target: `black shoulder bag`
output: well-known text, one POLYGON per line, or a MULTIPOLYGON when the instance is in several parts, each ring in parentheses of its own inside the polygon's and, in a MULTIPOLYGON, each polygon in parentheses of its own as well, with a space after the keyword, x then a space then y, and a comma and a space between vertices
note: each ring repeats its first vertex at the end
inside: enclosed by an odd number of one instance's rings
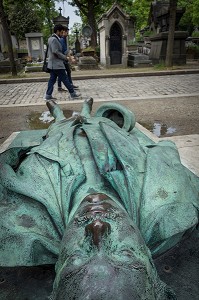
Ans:
POLYGON ((48 49, 49 45, 47 45, 47 47, 44 60, 42 70, 43 72, 50 73, 51 70, 46 66, 48 66, 47 57, 48 49))

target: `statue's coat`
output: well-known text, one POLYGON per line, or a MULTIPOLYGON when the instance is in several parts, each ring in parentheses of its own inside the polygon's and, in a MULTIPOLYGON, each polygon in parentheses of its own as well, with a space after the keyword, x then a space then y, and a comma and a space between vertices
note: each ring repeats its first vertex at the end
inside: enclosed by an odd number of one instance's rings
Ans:
POLYGON ((80 198, 74 203, 73 196, 79 191, 79 187, 86 183, 89 186, 86 176, 86 172, 79 155, 78 136, 80 129, 86 134, 96 169, 87 171, 100 175, 109 188, 98 192, 111 193, 120 197, 122 204, 139 228, 144 239, 152 254, 160 254, 176 244, 186 232, 193 229, 198 222, 198 179, 181 165, 177 149, 172 142, 160 142, 156 144, 140 136, 140 132, 136 129, 129 133, 119 127, 113 122, 105 118, 89 118, 81 124, 74 124, 72 120, 55 122, 47 132, 47 137, 39 146, 33 147, 28 153, 26 158, 16 166, 20 149, 14 148, 8 150, 0 155, 0 257, 0 266, 29 266, 56 263, 59 252, 60 243, 65 229, 70 219, 71 211, 75 211, 85 196, 80 189, 80 198))

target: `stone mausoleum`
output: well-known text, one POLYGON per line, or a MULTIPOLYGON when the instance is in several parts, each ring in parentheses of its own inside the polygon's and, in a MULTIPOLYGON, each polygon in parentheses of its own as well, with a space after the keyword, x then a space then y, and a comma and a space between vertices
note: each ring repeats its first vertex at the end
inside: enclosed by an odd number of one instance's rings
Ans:
POLYGON ((127 45, 134 39, 135 35, 135 18, 130 16, 125 13, 117 3, 114 3, 112 7, 108 11, 108 12, 102 15, 98 22, 98 27, 100 35, 100 63, 107 67, 116 67, 120 66, 123 67, 127 67, 128 50, 127 45))
MULTIPOLYGON (((166 59, 167 44, 169 31, 169 0, 165 0, 163 1, 154 1, 151 3, 151 7, 149 15, 149 27, 151 31, 156 32, 156 34, 150 37, 151 45, 151 49, 149 57, 154 65, 165 61, 166 59)), ((188 31, 179 31, 179 22, 185 11, 183 8, 178 7, 176 11, 176 20, 174 37, 173 58, 173 64, 178 65, 186 65, 186 54, 185 41, 188 36, 188 31)))

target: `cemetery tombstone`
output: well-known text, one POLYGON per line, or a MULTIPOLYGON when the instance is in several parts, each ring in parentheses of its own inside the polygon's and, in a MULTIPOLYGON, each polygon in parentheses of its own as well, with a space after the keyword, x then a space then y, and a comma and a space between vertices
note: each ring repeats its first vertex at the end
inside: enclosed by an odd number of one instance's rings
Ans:
POLYGON ((80 44, 78 36, 79 33, 77 29, 75 31, 76 36, 75 45, 75 53, 78 54, 81 52, 80 44))
POLYGON ((99 69, 98 64, 95 58, 95 49, 89 47, 89 43, 91 36, 92 32, 92 28, 88 25, 85 25, 82 30, 82 37, 83 35, 82 41, 84 48, 82 51, 82 55, 79 59, 79 61, 78 66, 80 70, 92 70, 99 69))
POLYGON ((44 51, 43 34, 41 33, 32 32, 30 33, 26 33, 25 35, 27 43, 28 50, 28 54, 31 58, 31 59, 35 60, 39 59, 43 60, 44 58, 44 51))
POLYGON ((22 39, 20 40, 19 41, 19 45, 18 54, 18 58, 21 58, 22 60, 27 58, 28 54, 28 48, 26 39, 22 39))

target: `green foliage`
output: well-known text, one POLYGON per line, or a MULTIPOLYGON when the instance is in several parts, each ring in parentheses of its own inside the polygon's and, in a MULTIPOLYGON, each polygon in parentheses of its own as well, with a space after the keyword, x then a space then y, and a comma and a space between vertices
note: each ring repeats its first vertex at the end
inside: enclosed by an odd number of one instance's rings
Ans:
POLYGON ((136 42, 143 41, 143 36, 139 33, 141 32, 137 31, 136 32, 135 40, 136 42))
POLYGON ((78 8, 80 12, 80 16, 82 17, 84 25, 85 24, 87 24, 91 26, 92 30, 91 41, 91 45, 95 47, 97 44, 97 20, 101 14, 105 12, 107 7, 110 7, 112 1, 108 0, 84 0, 80 1, 78 0, 74 0, 68 3, 72 5, 73 6, 79 7, 78 8))
POLYGON ((144 37, 148 37, 154 35, 154 32, 150 30, 148 30, 144 32, 143 35, 144 37))
POLYGON ((95 48, 89 46, 89 47, 86 48, 82 51, 84 52, 88 52, 95 51, 95 48))
POLYGON ((53 28, 53 24, 52 20, 57 16, 58 16, 58 12, 55 9, 55 0, 35 0, 38 1, 40 3, 39 7, 40 7, 39 11, 41 19, 43 20, 42 31, 44 38, 44 42, 47 43, 48 38, 52 33, 53 28))
POLYGON ((158 70, 156 71, 160 70, 159 71, 167 69, 166 68, 165 63, 166 62, 162 61, 158 64, 154 65, 153 69, 154 67, 154 70, 158 70))
MULTIPOLYGON (((55 10, 55 2, 63 2, 63 0, 26 0, 26 2, 23 0, 4 0, 4 6, 10 21, 10 28, 14 34, 15 33, 18 38, 24 37, 26 32, 42 31, 44 37, 44 41, 47 42, 47 39, 52 32, 52 26, 53 28, 52 19, 59 14, 55 10)), ((73 6, 78 8, 76 14, 81 16, 84 25, 88 24, 92 26, 93 30, 97 30, 97 20, 113 5, 114 1, 110 0, 68 0, 68 3, 73 6), (95 21, 95 24, 91 24, 91 15, 95 21)), ((147 25, 151 2, 150 0, 118 0, 117 2, 125 12, 131 16, 136 17, 136 34, 147 25)), ((178 7, 184 7, 186 10, 180 22, 180 29, 189 31, 190 35, 193 31, 195 26, 199 26, 199 0, 178 0, 178 7)), ((76 37, 72 29, 70 33, 70 45, 73 45, 76 37)))
POLYGON ((186 47, 186 53, 188 58, 194 59, 198 59, 199 57, 199 46, 193 43, 189 43, 186 47))
POLYGON ((23 38, 27 32, 36 32, 41 31, 42 26, 42 22, 37 13, 34 9, 33 3, 30 2, 32 1, 26 1, 26 5, 21 5, 20 4, 17 0, 17 3, 13 1, 8 1, 5 5, 5 9, 7 9, 8 17, 10 25, 10 31, 14 34, 15 34, 18 39, 23 38), (19 4, 20 5, 20 10, 19 8, 19 4))
MULTIPOLYGON (((76 0, 72 0, 68 3, 79 8, 80 12, 80 16, 81 16, 84 24, 89 24, 92 28, 95 31, 97 27, 97 20, 106 12, 110 9, 114 2, 111 0, 81 0, 83 1, 76 0), (91 23, 89 19, 91 15, 94 16, 95 21, 95 25, 91 24, 91 23), (92 27, 95 26, 95 28, 92 27)), ((131 16, 135 16, 137 21, 136 22, 136 31, 140 31, 139 30, 147 25, 147 23, 149 12, 151 1, 147 0, 118 0, 117 2, 125 12, 129 14, 131 16)))
POLYGON ((135 45, 137 45, 137 41, 136 43, 135 41, 131 39, 131 40, 128 41, 128 46, 135 45))
POLYGON ((15 34, 18 39, 23 38, 27 32, 37 32, 41 31, 42 25, 42 23, 36 12, 34 11, 32 6, 30 3, 26 3, 26 6, 21 7, 20 11, 17 5, 14 6, 12 12, 11 10, 9 14, 10 24, 10 28, 11 32, 15 34))
POLYGON ((100 46, 98 46, 95 48, 95 52, 98 54, 100 54, 100 46))
MULTIPOLYGON (((78 8, 80 11, 80 15, 84 17, 86 17, 85 23, 88 23, 88 16, 87 16, 89 9, 92 5, 94 16, 95 14, 96 20, 105 12, 110 8, 113 3, 113 1, 109 0, 80 0, 82 1, 75 0, 71 0, 73 1, 68 1, 68 2, 70 5, 78 7, 78 8)), ((120 2, 119 0, 118 3, 120 2)))
POLYGON ((180 7, 185 8, 185 12, 180 22, 180 29, 184 30, 188 30, 188 31, 191 36, 192 31, 193 31, 195 26, 199 26, 199 0, 188 0, 190 1, 184 0, 179 0, 178 3, 178 7, 180 7))
POLYGON ((199 31, 195 31, 192 33, 192 37, 199 37, 199 31))
POLYGON ((45 42, 51 33, 53 24, 52 25, 52 21, 53 17, 57 16, 58 14, 55 10, 55 0, 26 0, 24 3, 24 0, 4 0, 4 7, 6 12, 8 16, 9 24, 10 29, 13 34, 15 34, 18 39, 25 37, 25 33, 32 32, 42 32, 44 36, 44 40, 45 42))
POLYGON ((121 1, 126 4, 124 4, 124 8, 128 14, 136 17, 136 31, 138 31, 143 28, 147 26, 147 23, 150 9, 151 1, 147 0, 134 0, 132 4, 132 1, 121 1))
POLYGON ((193 14, 192 18, 193 22, 193 25, 198 26, 199 26, 199 0, 193 0, 193 14))
POLYGON ((76 22, 70 30, 69 33, 69 44, 70 48, 74 48, 75 47, 76 35, 75 31, 77 30, 78 32, 78 37, 80 37, 82 29, 82 24, 76 22))
POLYGON ((199 54, 199 46, 193 43, 191 43, 187 45, 187 51, 192 50, 194 52, 199 54))

